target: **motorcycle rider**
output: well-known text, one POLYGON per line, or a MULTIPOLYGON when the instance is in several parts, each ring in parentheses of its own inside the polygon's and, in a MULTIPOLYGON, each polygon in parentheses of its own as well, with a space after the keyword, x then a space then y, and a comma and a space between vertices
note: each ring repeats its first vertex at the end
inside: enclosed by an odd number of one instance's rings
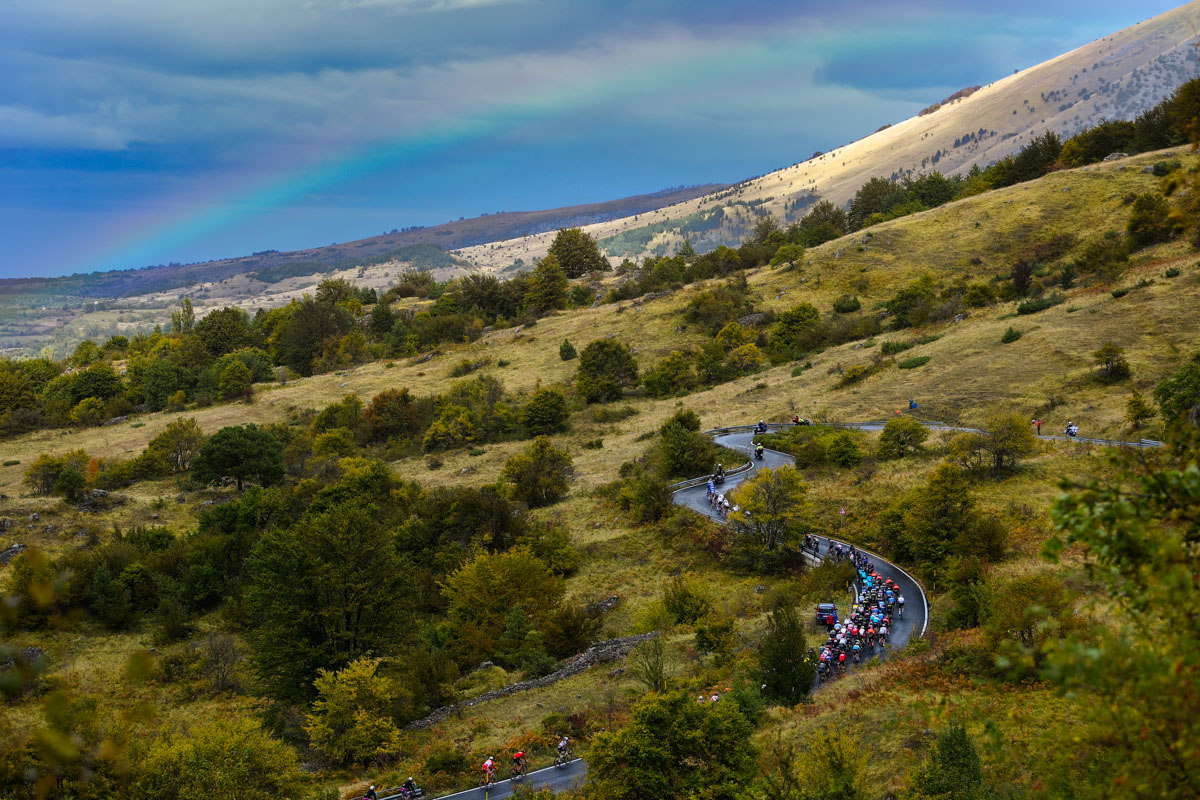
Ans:
POLYGON ((764 458, 764 446, 761 444, 756 444, 755 451, 755 457, 760 460, 764 458))

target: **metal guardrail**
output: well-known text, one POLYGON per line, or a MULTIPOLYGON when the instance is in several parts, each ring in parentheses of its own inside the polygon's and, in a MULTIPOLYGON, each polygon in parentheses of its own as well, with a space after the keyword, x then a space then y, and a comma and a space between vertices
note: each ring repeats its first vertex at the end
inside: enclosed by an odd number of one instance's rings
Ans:
MULTIPOLYGON (((706 484, 711 478, 711 474, 698 478, 690 479, 669 485, 668 489, 673 492, 706 484)), ((727 477, 741 474, 753 468, 753 461, 748 461, 744 465, 728 470, 723 474, 727 477)))
MULTIPOLYGON (((1067 441, 1105 446, 1139 448, 1158 448, 1164 446, 1161 441, 1146 439, 1132 441, 1052 434, 1037 435, 1038 440, 1067 441)), ((825 422, 809 421, 812 426, 824 426, 854 430, 869 430, 885 426, 888 420, 859 422, 825 422)), ((988 432, 982 429, 952 425, 944 422, 919 420, 920 424, 930 429, 983 434, 988 432)), ((710 435, 755 430, 756 426, 752 425, 721 427, 703 432, 710 435)), ((794 422, 766 423, 767 431, 773 433, 797 427, 794 422)))

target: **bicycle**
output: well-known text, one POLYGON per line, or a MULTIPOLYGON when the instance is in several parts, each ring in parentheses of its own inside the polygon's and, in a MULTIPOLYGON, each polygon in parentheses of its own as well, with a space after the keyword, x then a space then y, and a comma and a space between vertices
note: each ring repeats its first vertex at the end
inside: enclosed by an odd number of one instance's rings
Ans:
POLYGON ((563 750, 559 750, 554 762, 554 766, 558 767, 566 765, 571 759, 571 752, 569 748, 563 750))
POLYGON ((486 788, 490 788, 493 783, 495 783, 498 770, 494 765, 493 767, 485 772, 481 780, 481 787, 486 788))

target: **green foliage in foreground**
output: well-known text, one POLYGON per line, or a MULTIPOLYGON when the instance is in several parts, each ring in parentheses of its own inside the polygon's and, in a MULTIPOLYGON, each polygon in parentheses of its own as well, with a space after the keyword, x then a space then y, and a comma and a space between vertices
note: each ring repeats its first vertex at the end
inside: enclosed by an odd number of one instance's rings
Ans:
POLYGON ((597 734, 593 741, 589 766, 597 781, 599 794, 607 800, 642 800, 646 798, 668 798, 703 797, 715 800, 735 800, 746 796, 746 787, 753 775, 755 754, 751 739, 752 727, 736 701, 727 696, 722 702, 698 704, 688 692, 678 691, 665 694, 649 694, 633 706, 631 722, 617 732, 597 734))

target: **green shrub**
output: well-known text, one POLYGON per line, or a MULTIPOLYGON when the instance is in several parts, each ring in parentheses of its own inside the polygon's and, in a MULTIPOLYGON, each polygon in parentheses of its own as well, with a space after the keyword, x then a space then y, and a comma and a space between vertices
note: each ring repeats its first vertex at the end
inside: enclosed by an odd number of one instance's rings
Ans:
POLYGON ((891 341, 884 341, 881 346, 881 351, 883 355, 894 355, 912 348, 917 345, 913 342, 891 341))
POLYGON ((791 373, 791 377, 797 377, 805 371, 812 368, 813 365, 811 361, 808 361, 803 364, 794 367, 791 373))
POLYGON ((880 436, 876 454, 879 459, 886 460, 902 458, 909 453, 916 453, 923 450, 923 445, 928 436, 928 430, 918 421, 909 417, 897 416, 887 422, 880 436))
POLYGON ((21 464, 20 460, 6 460, 3 462, 3 466, 13 466, 21 464))
POLYGON ((838 388, 843 388, 861 382, 873 374, 886 366, 889 362, 878 362, 878 363, 855 365, 845 369, 837 385, 838 388))
POLYGON ((445 749, 433 752, 425 759, 424 770, 427 775, 434 775, 440 773, 447 775, 455 775, 466 773, 470 768, 470 763, 465 755, 454 750, 445 749))
POLYGON ((1059 292, 1056 292, 1040 298, 1033 298, 1023 301, 1017 308, 1017 313, 1021 315, 1026 315, 1036 313, 1060 304, 1066 301, 1065 295, 1059 292))
POLYGON ((490 360, 486 359, 475 361, 468 359, 463 359, 453 367, 450 373, 450 377, 462 377, 469 374, 490 364, 490 360))
POLYGON ((898 368, 904 370, 917 368, 923 366, 931 360, 932 356, 916 356, 900 360, 897 364, 898 368))
POLYGON ((1128 294, 1130 290, 1131 289, 1127 287, 1111 290, 1111 294, 1113 298, 1118 299, 1122 298, 1128 294))
POLYGON ((500 359, 497 363, 497 367, 504 367, 509 366, 510 362, 504 359, 500 359))
POLYGON ((1010 326, 1003 335, 1000 341, 1005 344, 1014 342, 1021 338, 1022 334, 1021 332, 1010 326))
POLYGON ((593 410, 592 415, 594 421, 598 423, 612 423, 621 421, 633 417, 639 413, 636 409, 631 406, 624 406, 620 408, 597 407, 593 410))
POLYGON ((1163 276, 1167 278, 1171 278, 1178 277, 1182 272, 1177 268, 1173 267, 1166 270, 1163 276))
POLYGON ((712 610, 713 600, 705 585, 701 581, 680 575, 669 581, 664 588, 663 598, 664 606, 677 624, 692 624, 705 616, 712 610))
POLYGON ((591 440, 586 441, 581 445, 586 449, 603 449, 603 438, 596 438, 591 440))
POLYGON ((862 454, 854 437, 849 431, 838 431, 830 440, 827 449, 828 460, 839 467, 848 468, 858 465, 862 460, 862 454))
POLYGON ((839 297, 833 302, 833 310, 837 313, 843 314, 858 311, 861 307, 861 303, 857 296, 847 294, 839 297))

